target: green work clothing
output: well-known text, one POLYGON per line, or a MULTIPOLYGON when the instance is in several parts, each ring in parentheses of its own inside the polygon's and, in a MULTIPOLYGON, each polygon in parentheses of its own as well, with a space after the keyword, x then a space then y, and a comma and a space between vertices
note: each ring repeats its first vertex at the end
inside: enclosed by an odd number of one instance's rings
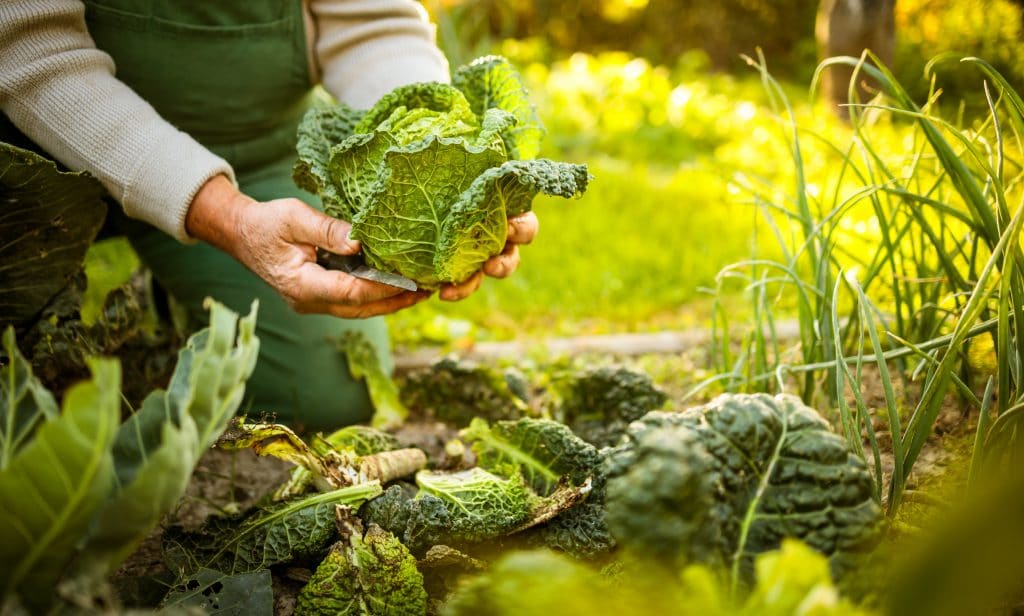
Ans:
MULTIPOLYGON (((301 0, 86 0, 86 24, 98 47, 113 56, 117 77, 135 90, 167 120, 233 165, 241 191, 260 201, 293 196, 315 205, 320 200, 296 187, 291 179, 297 124, 313 100, 301 0)), ((184 245, 155 228, 130 220, 124 227, 134 248, 162 286, 197 318, 205 319, 201 302, 210 295, 238 312, 245 312, 254 298, 260 301, 257 331, 261 344, 259 361, 247 387, 247 400, 242 408, 251 415, 271 413, 281 420, 319 431, 369 419, 372 409, 364 383, 353 380, 333 340, 352 328, 365 333, 378 348, 387 368, 390 364, 386 326, 382 318, 348 321, 329 316, 296 314, 272 288, 232 258, 206 244, 184 245)))

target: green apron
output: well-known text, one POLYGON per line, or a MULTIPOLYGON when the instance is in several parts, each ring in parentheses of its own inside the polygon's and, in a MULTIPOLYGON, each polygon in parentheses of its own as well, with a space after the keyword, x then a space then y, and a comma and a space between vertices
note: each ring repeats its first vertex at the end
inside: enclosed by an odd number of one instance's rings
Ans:
MULTIPOLYGON (((167 120, 233 165, 241 190, 260 201, 292 196, 320 206, 317 198, 296 188, 291 179, 297 124, 313 99, 301 0, 85 0, 87 26, 98 47, 115 60, 117 77, 135 90, 167 120)), ((327 316, 295 314, 269 286, 233 259, 206 244, 186 246, 150 226, 134 221, 124 227, 135 250, 160 284, 196 317, 206 321, 201 302, 208 295, 243 313, 255 297, 259 299, 258 335, 261 342, 260 358, 249 384, 243 409, 251 416, 266 414, 307 429, 327 430, 369 419, 372 409, 364 383, 352 380, 345 362, 332 340, 348 329, 363 331, 374 343, 390 369, 387 328, 382 318, 351 322, 327 316)))

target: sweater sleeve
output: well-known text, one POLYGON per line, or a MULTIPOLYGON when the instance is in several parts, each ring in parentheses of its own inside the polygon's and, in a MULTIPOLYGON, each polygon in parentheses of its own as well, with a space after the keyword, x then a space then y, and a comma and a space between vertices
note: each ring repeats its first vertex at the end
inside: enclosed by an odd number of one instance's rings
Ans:
POLYGON ((96 48, 86 28, 83 3, 77 0, 3 0, 0 4, 0 108, 18 128, 63 164, 73 169, 92 172, 132 218, 142 219, 182 241, 191 241, 184 229, 184 218, 195 194, 208 179, 222 173, 233 179, 231 166, 163 119, 150 105, 115 77, 112 58, 96 48))
POLYGON ((321 84, 336 98, 356 108, 369 108, 380 97, 397 86, 426 81, 449 82, 448 62, 434 42, 434 29, 421 5, 413 0, 310 0, 310 10, 315 31, 314 56, 321 73, 321 84))

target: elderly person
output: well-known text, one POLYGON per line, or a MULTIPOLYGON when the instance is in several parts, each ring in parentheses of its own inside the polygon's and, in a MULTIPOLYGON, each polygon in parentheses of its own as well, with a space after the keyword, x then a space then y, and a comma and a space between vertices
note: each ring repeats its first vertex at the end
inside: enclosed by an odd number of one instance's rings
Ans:
MULTIPOLYGON (((359 243, 347 239, 348 225, 314 210, 317 198, 296 188, 291 179, 297 123, 316 99, 318 84, 339 100, 362 109, 393 88, 411 82, 449 80, 446 60, 433 42, 433 30, 419 4, 410 0, 6 0, 0 3, 0 110, 25 134, 68 168, 94 173, 132 220, 122 226, 137 253, 169 293, 199 317, 203 298, 210 295, 239 312, 259 298, 260 357, 249 387, 251 411, 275 412, 280 418, 310 429, 327 429, 367 419, 372 411, 364 384, 352 380, 342 357, 330 340, 348 329, 364 332, 387 358, 387 330, 380 316, 418 303, 428 296, 322 269, 315 261, 316 246, 341 254, 358 253, 359 243)), ((510 246, 467 282, 440 290, 441 299, 458 300, 478 288, 483 274, 506 277, 519 263, 515 244, 531 241, 538 221, 530 214, 510 221, 510 246)))

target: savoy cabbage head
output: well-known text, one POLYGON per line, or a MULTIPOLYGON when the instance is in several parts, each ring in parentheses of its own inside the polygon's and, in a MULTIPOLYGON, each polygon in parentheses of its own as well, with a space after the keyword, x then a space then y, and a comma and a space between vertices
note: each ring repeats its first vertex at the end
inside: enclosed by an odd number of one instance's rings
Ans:
POLYGON ((502 252, 507 237, 507 218, 530 210, 533 197, 539 192, 568 198, 585 192, 589 178, 586 166, 535 159, 543 131, 517 73, 503 57, 485 57, 457 70, 451 84, 429 82, 400 87, 385 95, 367 112, 344 106, 311 110, 300 125, 295 180, 300 187, 320 195, 327 214, 352 222, 351 238, 361 240, 368 265, 411 278, 427 290, 448 282, 462 282, 480 268, 487 259, 502 252))
POLYGON ((867 468, 842 437, 832 432, 827 421, 792 395, 724 394, 708 403, 679 413, 653 411, 630 425, 621 444, 609 453, 605 463, 607 522, 612 535, 625 550, 674 568, 694 561, 727 567, 735 580, 748 580, 753 573, 754 555, 777 548, 785 538, 796 538, 828 557, 837 577, 857 566, 862 555, 869 553, 881 537, 882 517, 867 468))

